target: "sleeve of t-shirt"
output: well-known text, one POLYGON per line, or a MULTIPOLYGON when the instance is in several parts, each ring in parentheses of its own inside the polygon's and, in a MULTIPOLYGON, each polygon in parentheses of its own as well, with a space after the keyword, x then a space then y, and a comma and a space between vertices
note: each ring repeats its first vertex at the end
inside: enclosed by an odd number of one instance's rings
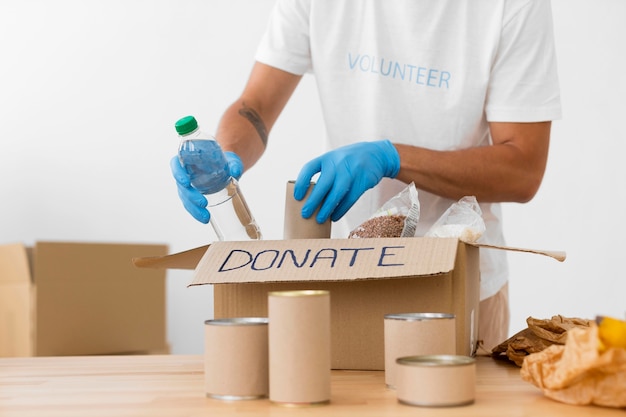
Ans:
POLYGON ((491 122, 534 122, 554 120, 561 118, 560 90, 558 76, 550 0, 530 0, 526 2, 508 1, 503 18, 502 35, 492 68, 485 109, 487 120, 491 122))
POLYGON ((256 51, 255 59, 260 62, 297 75, 302 75, 311 70, 311 62, 309 28, 309 20, 310 0, 278 0, 271 13, 266 30, 256 51))

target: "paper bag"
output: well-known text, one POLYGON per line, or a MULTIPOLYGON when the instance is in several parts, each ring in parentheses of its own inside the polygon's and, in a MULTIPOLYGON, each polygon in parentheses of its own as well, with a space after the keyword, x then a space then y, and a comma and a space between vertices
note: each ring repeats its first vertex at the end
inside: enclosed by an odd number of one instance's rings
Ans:
POLYGON ((564 317, 560 315, 556 315, 549 319, 538 319, 531 317, 527 318, 528 328, 521 331, 492 349, 492 356, 495 358, 507 358, 517 365, 521 367, 525 357, 533 353, 540 352, 549 347, 555 344, 563 345, 566 341, 567 331, 573 328, 582 327, 588 327, 592 321, 584 319, 564 317))
POLYGON ((540 352, 531 354, 524 359, 521 371, 522 379, 533 384, 541 389, 546 396, 561 402, 577 405, 594 405, 619 408, 626 407, 626 349, 611 347, 607 349, 599 349, 598 329, 595 323, 591 322, 589 327, 572 328, 567 333, 567 339, 565 345, 553 345, 540 352))

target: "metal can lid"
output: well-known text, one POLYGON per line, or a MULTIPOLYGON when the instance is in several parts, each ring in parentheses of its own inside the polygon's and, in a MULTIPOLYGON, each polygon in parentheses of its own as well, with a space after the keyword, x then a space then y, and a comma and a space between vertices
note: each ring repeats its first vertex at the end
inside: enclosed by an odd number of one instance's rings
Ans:
POLYGON ((455 318, 455 314, 445 313, 396 313, 392 314, 388 314, 383 317, 386 319, 400 320, 411 321, 429 320, 438 319, 451 319, 455 318))
POLYGON ((292 297, 322 296, 328 295, 330 291, 324 290, 294 290, 292 291, 277 291, 269 292, 269 296, 292 297))
POLYGON ((455 355, 420 355, 416 356, 410 356, 397 358, 395 362, 399 365, 416 366, 421 366, 425 367, 430 366, 436 367, 447 366, 466 366, 475 364, 475 359, 469 356, 455 355))
POLYGON ((256 317, 237 317, 233 318, 226 318, 206 320, 204 325, 234 326, 235 325, 267 325, 269 321, 268 318, 256 317))

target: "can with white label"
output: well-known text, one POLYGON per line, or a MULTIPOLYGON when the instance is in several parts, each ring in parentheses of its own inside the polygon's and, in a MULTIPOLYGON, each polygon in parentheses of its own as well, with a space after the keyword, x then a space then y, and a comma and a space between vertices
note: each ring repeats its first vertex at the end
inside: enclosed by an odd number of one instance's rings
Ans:
POLYGON ((475 359, 467 356, 449 355, 426 355, 397 358, 397 398, 400 403, 416 406, 433 407, 443 407, 469 405, 475 401, 476 370, 475 359))
POLYGON ((204 360, 205 392, 207 397, 224 400, 245 400, 263 398, 268 396, 269 390, 268 347, 268 318, 230 318, 209 320, 205 321, 205 343, 204 360))
POLYGON ((396 359, 403 356, 408 356, 442 354, 456 354, 456 332, 455 315, 446 313, 404 313, 400 314, 386 314, 384 320, 385 381, 387 386, 394 389, 397 370, 396 359))

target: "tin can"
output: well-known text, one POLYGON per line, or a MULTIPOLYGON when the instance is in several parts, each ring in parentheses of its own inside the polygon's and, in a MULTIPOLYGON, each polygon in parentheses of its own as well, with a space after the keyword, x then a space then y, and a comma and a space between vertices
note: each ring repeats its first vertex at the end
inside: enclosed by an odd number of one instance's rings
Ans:
POLYGON ((269 392, 268 343, 268 318, 233 318, 209 320, 205 321, 204 377, 206 397, 224 400, 245 400, 263 398, 267 397, 269 392))
POLYGON ((269 397, 272 402, 288 406, 309 406, 327 404, 330 400, 331 359, 330 354, 330 295, 328 291, 316 290, 306 290, 302 291, 286 291, 270 292, 268 296, 270 383, 269 397))
POLYGON ((432 407, 438 407, 459 406, 472 404, 475 400, 475 387, 476 383, 475 368, 475 359, 467 356, 447 355, 425 355, 419 356, 402 357, 397 359, 397 398, 400 403, 417 406, 432 407))
POLYGON ((456 334, 455 315, 446 313, 403 313, 401 314, 389 314, 384 316, 384 341, 385 363, 385 380, 387 387, 394 389, 397 370, 396 359, 403 356, 445 354, 452 355, 456 353, 456 334))
POLYGON ((294 191, 295 181, 288 181, 286 185, 284 224, 283 235, 284 239, 303 239, 330 238, 331 234, 331 223, 330 218, 321 224, 317 223, 315 216, 317 212, 307 219, 303 218, 301 214, 302 207, 315 186, 315 183, 311 183, 304 198, 299 201, 294 198, 294 191))

